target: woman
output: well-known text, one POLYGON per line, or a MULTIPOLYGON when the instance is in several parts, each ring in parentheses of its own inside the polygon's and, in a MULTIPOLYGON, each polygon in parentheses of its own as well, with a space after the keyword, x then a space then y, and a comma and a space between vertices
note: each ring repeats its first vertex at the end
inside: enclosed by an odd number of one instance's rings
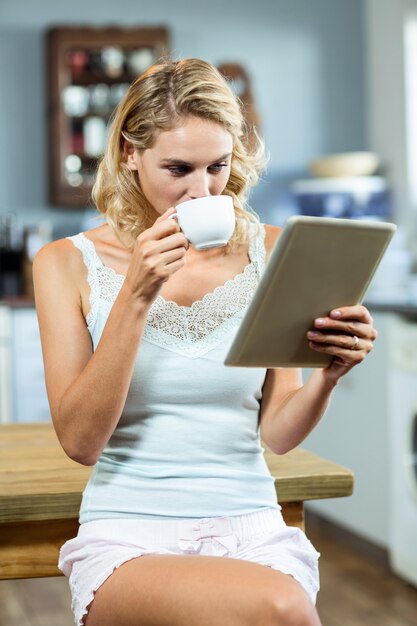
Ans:
POLYGON ((340 377, 365 358, 376 336, 369 313, 363 306, 342 307, 321 320, 312 320, 311 348, 334 356, 329 368, 315 370, 303 386, 299 370, 227 368, 222 364, 280 229, 261 225, 245 204, 247 190, 255 183, 264 161, 261 142, 251 152, 246 146, 242 112, 228 84, 211 65, 195 58, 155 65, 135 81, 115 113, 93 194, 98 209, 106 216, 105 224, 74 237, 50 243, 37 255, 33 270, 49 400, 55 429, 64 450, 74 461, 95 467, 82 500, 79 535, 62 546, 59 565, 70 580, 76 624, 91 626, 261 626, 277 625, 318 626, 320 622, 314 604, 318 587, 317 552, 299 529, 286 527, 277 504, 274 483, 265 464, 259 437, 276 453, 282 454, 298 445, 318 422, 340 377), (180 202, 194 198, 225 194, 233 198, 237 227, 227 247, 200 251, 190 247, 175 219, 168 219, 180 202))

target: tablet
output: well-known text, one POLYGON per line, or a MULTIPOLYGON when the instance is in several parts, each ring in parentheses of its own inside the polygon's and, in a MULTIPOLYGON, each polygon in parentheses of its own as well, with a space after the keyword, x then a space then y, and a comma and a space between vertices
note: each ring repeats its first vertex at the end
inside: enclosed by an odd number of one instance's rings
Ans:
POLYGON ((396 229, 394 224, 383 222, 301 216, 294 216, 289 218, 275 244, 262 277, 225 360, 225 365, 249 367, 326 367, 333 357, 315 351, 310 348, 306 334, 313 326, 314 318, 325 316, 334 308, 358 304, 363 298, 378 265, 396 229))

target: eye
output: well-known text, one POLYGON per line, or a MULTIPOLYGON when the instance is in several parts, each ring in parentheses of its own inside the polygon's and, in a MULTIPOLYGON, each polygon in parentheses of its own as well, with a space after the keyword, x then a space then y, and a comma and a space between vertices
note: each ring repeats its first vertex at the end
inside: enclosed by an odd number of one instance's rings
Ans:
POLYGON ((228 167, 228 164, 226 163, 219 163, 209 166, 209 169, 217 173, 217 172, 221 172, 223 168, 228 167))
POLYGON ((190 170, 191 169, 187 166, 177 165, 179 166, 170 166, 169 165, 168 170, 172 175, 177 176, 182 176, 187 174, 190 170))

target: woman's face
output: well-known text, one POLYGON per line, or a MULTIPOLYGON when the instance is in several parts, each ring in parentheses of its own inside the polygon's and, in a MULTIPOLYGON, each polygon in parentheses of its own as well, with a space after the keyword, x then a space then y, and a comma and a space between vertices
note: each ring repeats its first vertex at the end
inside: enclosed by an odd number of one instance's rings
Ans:
POLYGON ((185 119, 181 125, 171 130, 159 133, 152 147, 139 152, 133 149, 133 145, 126 142, 125 151, 128 167, 132 170, 137 170, 142 191, 157 213, 162 214, 169 208, 187 200, 212 195, 221 195, 229 179, 233 145, 232 135, 219 124, 196 117, 190 117, 185 119))

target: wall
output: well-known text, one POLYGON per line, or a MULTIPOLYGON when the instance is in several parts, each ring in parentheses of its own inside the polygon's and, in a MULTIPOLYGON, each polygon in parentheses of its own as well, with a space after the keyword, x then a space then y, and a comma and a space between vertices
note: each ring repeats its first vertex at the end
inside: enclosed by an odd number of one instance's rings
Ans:
POLYGON ((226 2, 215 0, 200 10, 194 4, 191 11, 188 0, 178 0, 173 4, 167 0, 146 4, 131 0, 88 2, 77 0, 67 3, 43 0, 33 3, 28 0, 3 0, 0 4, 0 82, 2 89, 0 112, 0 210, 16 211, 25 222, 50 217, 63 228, 82 218, 82 212, 69 213, 47 205, 46 194, 45 95, 45 61, 43 47, 44 30, 50 25, 63 24, 165 24, 171 29, 173 56, 199 56, 215 63, 227 60, 240 62, 246 66, 252 78, 255 96, 263 122, 263 129, 271 155, 269 175, 254 197, 254 205, 262 204, 268 220, 278 224, 277 206, 287 201, 285 190, 288 179, 304 172, 308 160, 321 153, 366 148, 363 19, 363 0, 259 0, 255 3, 232 0, 226 2))
POLYGON ((388 177, 394 192, 395 219, 408 233, 417 259, 417 206, 413 206, 410 193, 407 157, 408 130, 406 124, 406 89, 404 31, 406 20, 412 15, 417 16, 417 0, 367 0, 365 6, 366 49, 368 84, 368 146, 381 156, 386 167, 388 177))

